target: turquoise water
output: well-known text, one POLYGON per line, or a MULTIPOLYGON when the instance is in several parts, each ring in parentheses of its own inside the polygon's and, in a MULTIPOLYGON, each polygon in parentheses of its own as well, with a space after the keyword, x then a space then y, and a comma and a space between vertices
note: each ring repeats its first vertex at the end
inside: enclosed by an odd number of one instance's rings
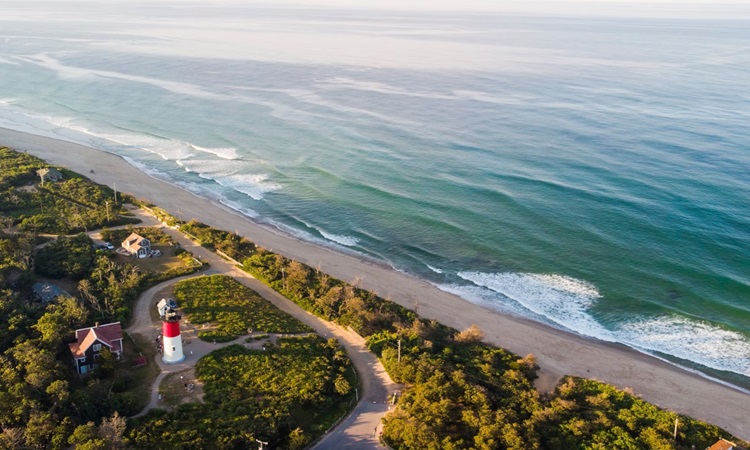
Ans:
MULTIPOLYGON (((174 2, 144 10, 126 6, 95 8, 49 4, 8 7, 0 21, 0 126, 79 142, 126 157, 139 168, 301 238, 376 258, 482 305, 540 321, 587 336, 618 342, 746 386, 750 375, 750 169, 750 24, 741 20, 624 19, 282 9, 245 6, 186 8, 174 2)), ((179 214, 179 205, 163 205, 179 214)))

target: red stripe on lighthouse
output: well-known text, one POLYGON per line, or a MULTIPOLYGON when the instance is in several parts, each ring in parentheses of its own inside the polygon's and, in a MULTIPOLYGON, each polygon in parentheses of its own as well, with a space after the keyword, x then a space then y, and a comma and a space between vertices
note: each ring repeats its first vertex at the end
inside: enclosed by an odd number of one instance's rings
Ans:
POLYGON ((163 336, 170 338, 174 337, 178 337, 180 334, 179 322, 177 321, 170 322, 164 321, 163 324, 163 336))

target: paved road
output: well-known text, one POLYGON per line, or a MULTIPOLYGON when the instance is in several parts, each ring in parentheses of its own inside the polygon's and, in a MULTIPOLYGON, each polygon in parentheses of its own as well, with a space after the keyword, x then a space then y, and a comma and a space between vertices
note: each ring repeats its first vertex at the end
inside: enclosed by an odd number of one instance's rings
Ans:
MULTIPOLYGON (((209 263, 211 267, 204 275, 219 273, 229 275, 256 292, 276 306, 311 327, 320 335, 326 337, 335 337, 346 350, 360 378, 360 401, 351 414, 337 426, 326 434, 314 448, 318 450, 339 449, 379 449, 383 448, 378 439, 381 419, 389 410, 388 398, 400 388, 390 378, 379 360, 368 350, 362 337, 337 325, 320 319, 309 313, 264 284, 212 252, 194 243, 179 232, 168 227, 162 227, 164 231, 183 247, 197 257, 209 263)), ((179 280, 171 280, 146 291, 138 300, 134 313, 134 321, 128 331, 144 334, 150 338, 150 334, 158 334, 159 323, 153 324, 148 308, 155 304, 154 295, 166 286, 179 280)), ((169 366, 165 365, 157 358, 162 371, 156 381, 160 382, 166 375, 165 371, 173 372, 180 371, 192 366, 199 357, 219 347, 196 339, 193 344, 188 345, 186 349, 194 352, 194 356, 187 355, 185 363, 169 366)), ((143 221, 142 226, 158 226, 154 218, 140 211, 134 211, 143 221)), ((153 388, 150 406, 153 407, 158 401, 158 388, 153 388)))

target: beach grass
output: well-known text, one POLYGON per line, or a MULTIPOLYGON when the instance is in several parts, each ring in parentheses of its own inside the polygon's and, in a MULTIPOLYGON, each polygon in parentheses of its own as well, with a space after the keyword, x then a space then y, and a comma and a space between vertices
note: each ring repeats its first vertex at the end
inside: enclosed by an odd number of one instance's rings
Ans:
POLYGON ((139 268, 141 271, 153 273, 161 273, 173 270, 177 270, 191 267, 195 265, 191 260, 187 261, 183 258, 171 254, 173 247, 158 246, 153 248, 162 250, 162 256, 149 258, 137 258, 129 257, 117 254, 115 260, 121 264, 131 264, 139 268))

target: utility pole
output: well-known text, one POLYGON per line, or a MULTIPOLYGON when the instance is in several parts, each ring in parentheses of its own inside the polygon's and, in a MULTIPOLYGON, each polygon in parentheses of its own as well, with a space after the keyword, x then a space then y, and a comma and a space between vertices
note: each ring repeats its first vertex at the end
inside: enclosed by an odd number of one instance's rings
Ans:
POLYGON ((105 201, 106 208, 107 222, 111 221, 110 220, 110 216, 109 207, 110 202, 109 201, 105 201))
POLYGON ((283 267, 281 268, 282 276, 283 286, 285 291, 287 290, 285 278, 285 269, 283 267))
POLYGON ((117 194, 116 183, 114 183, 114 200, 116 204, 117 202, 117 194))
POLYGON ((397 362, 400 366, 401 352, 401 340, 399 337, 398 342, 398 355, 397 362))
POLYGON ((264 449, 264 445, 268 445, 268 442, 264 442, 257 439, 256 438, 256 443, 257 441, 260 445, 259 450, 263 450, 264 449))
POLYGON ((677 437, 678 425, 679 421, 679 417, 676 417, 675 419, 674 436, 674 440, 676 443, 677 437))

